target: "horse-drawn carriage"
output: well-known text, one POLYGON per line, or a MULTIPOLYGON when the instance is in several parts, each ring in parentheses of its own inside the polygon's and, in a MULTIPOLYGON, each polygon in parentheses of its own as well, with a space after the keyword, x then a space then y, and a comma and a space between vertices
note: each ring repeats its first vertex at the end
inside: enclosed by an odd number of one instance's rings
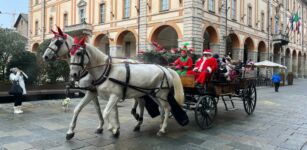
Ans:
POLYGON ((234 104, 233 100, 242 100, 245 111, 249 116, 254 112, 256 105, 257 98, 257 94, 255 84, 256 80, 250 71, 243 70, 234 80, 230 81, 222 81, 216 80, 214 76, 208 81, 204 87, 197 87, 193 84, 195 83, 194 79, 195 79, 193 75, 181 76, 181 80, 184 88, 185 96, 185 109, 192 110, 194 109, 195 113, 195 120, 198 125, 201 129, 211 128, 217 114, 217 105, 220 99, 224 104, 227 111, 229 110, 226 102, 230 101, 233 108, 234 108, 234 104))

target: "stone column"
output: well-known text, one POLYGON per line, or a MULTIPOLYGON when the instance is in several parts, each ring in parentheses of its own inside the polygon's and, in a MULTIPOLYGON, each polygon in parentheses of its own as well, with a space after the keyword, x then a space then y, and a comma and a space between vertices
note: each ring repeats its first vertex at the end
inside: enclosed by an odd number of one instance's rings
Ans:
POLYGON ((26 50, 31 51, 32 51, 32 46, 31 48, 32 44, 32 38, 33 30, 32 21, 33 23, 32 16, 32 1, 30 0, 28 2, 28 11, 29 9, 28 14, 28 27, 27 25, 28 30, 28 34, 27 39, 28 37, 27 43, 28 47, 27 45, 28 49, 26 50))
POLYGON ((184 19, 183 34, 184 36, 182 41, 180 42, 190 42, 192 47, 195 49, 197 54, 201 54, 202 52, 203 43, 202 40, 202 34, 203 14, 203 5, 201 0, 184 0, 184 19))
POLYGON ((257 53, 253 51, 252 52, 248 52, 248 61, 250 59, 254 61, 255 62, 257 62, 258 53, 257 53))
POLYGON ((242 62, 244 55, 244 50, 239 48, 235 49, 233 49, 232 52, 232 56, 233 58, 231 59, 236 60, 241 60, 242 62))
MULTIPOLYGON (((219 44, 212 44, 214 43, 210 44, 210 48, 211 48, 213 54, 217 53, 218 54, 223 54, 224 53, 220 53, 220 51, 221 45, 219 44)), ((224 55, 220 55, 222 56, 224 55)))
POLYGON ((139 8, 140 14, 139 13, 140 17, 140 21, 138 34, 139 38, 139 50, 147 50, 147 44, 148 46, 147 39, 147 0, 140 0, 139 8))
POLYGON ((112 44, 111 46, 110 44, 110 56, 115 57, 123 57, 124 56, 123 52, 122 47, 121 45, 112 44))
MULTIPOLYGON (((221 23, 220 30, 220 45, 219 50, 220 48, 219 52, 221 56, 225 55, 226 51, 226 40, 225 36, 226 37, 228 33, 226 33, 226 20, 227 22, 226 18, 227 4, 228 6, 227 2, 226 4, 227 0, 221 0, 222 1, 220 2, 224 4, 220 11, 221 11, 221 15, 222 17, 220 19, 220 25, 221 23)), ((229 0, 228 3, 230 3, 229 0)))

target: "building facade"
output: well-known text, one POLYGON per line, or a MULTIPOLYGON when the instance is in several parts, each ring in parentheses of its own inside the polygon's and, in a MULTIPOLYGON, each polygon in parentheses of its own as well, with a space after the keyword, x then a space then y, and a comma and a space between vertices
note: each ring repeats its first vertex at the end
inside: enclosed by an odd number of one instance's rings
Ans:
MULTIPOLYGON (((19 14, 19 15, 15 23, 14 22, 14 27, 17 32, 28 40, 28 14, 24 14, 23 13, 19 14)), ((29 49, 28 44, 27 42, 25 49, 27 50, 29 49)))
POLYGON ((199 53, 206 48, 210 48, 216 53, 223 55, 230 55, 233 59, 245 61, 250 59, 254 61, 270 60, 287 66, 288 72, 292 72, 298 77, 306 77, 307 73, 307 1, 305 0, 29 0, 29 43, 31 50, 35 52, 39 44, 44 40, 52 37, 50 30, 55 29, 56 25, 64 29, 65 32, 71 35, 76 35, 85 34, 89 36, 89 42, 100 48, 104 52, 113 56, 124 57, 133 57, 137 55, 139 50, 149 50, 153 49, 152 42, 157 42, 165 48, 168 49, 180 47, 187 42, 199 53))

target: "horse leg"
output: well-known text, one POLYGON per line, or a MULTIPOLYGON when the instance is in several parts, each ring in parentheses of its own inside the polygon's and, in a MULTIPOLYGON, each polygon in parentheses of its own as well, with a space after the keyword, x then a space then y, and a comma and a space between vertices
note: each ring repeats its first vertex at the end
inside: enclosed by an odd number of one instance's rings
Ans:
POLYGON ((97 94, 96 94, 92 92, 86 92, 86 94, 75 108, 74 110, 74 114, 70 124, 69 129, 66 135, 66 139, 69 140, 74 137, 74 129, 75 129, 78 116, 82 109, 92 100, 96 97, 97 97, 97 94))
POLYGON ((160 101, 164 110, 164 114, 163 121, 162 125, 158 133, 156 134, 159 136, 163 136, 161 135, 165 134, 165 129, 166 129, 169 117, 168 117, 170 113, 170 107, 168 103, 169 102, 167 102, 163 100, 160 101))
POLYGON ((99 120, 99 124, 95 132, 95 133, 100 134, 103 132, 103 128, 104 122, 102 115, 102 114, 99 101, 98 102, 98 97, 95 97, 93 100, 96 111, 98 115, 99 120))
POLYGON ((139 105, 140 112, 140 116, 137 121, 138 121, 138 124, 135 126, 134 131, 140 131, 140 128, 143 122, 143 117, 144 111, 145 103, 144 99, 140 98, 137 98, 134 100, 138 101, 139 105))
POLYGON ((135 99, 135 102, 133 107, 131 111, 131 113, 138 122, 140 116, 139 115, 136 111, 138 105, 138 101, 139 100, 135 99))
MULTIPOLYGON (((119 98, 115 95, 114 94, 110 95, 110 97, 105 109, 104 108, 103 116, 104 120, 108 122, 110 126, 108 128, 109 131, 110 129, 114 137, 118 137, 119 135, 119 128, 117 128, 117 129, 113 127, 109 117, 110 117, 110 113, 113 108, 114 110, 113 106, 114 108, 115 106, 117 111, 117 106, 116 106, 119 98)), ((118 113, 119 112, 115 111, 115 116, 113 117, 117 117, 116 119, 118 120, 118 113)))

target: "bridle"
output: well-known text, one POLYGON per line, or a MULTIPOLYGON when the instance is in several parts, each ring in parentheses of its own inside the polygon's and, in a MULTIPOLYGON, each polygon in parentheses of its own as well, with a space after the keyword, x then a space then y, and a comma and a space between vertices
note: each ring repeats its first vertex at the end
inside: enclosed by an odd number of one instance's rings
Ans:
MULTIPOLYGON (((89 61, 90 61, 90 58, 86 50, 86 49, 85 45, 73 45, 73 49, 75 46, 79 46, 79 48, 82 48, 81 53, 78 52, 74 55, 77 55, 81 57, 81 61, 78 63, 70 63, 70 65, 73 65, 78 66, 82 68, 82 70, 86 70, 85 69, 84 63, 85 55, 87 56, 89 61)), ((69 50, 72 51, 72 49, 69 50)))
POLYGON ((56 35, 56 37, 54 37, 58 40, 55 42, 55 44, 57 48, 55 49, 49 46, 48 45, 48 49, 49 49, 54 52, 54 53, 57 59, 58 58, 59 58, 58 52, 60 51, 60 48, 65 41, 65 43, 66 47, 69 51, 70 49, 66 40, 68 38, 65 36, 56 35), (63 41, 58 38, 61 37, 64 39, 63 41))

